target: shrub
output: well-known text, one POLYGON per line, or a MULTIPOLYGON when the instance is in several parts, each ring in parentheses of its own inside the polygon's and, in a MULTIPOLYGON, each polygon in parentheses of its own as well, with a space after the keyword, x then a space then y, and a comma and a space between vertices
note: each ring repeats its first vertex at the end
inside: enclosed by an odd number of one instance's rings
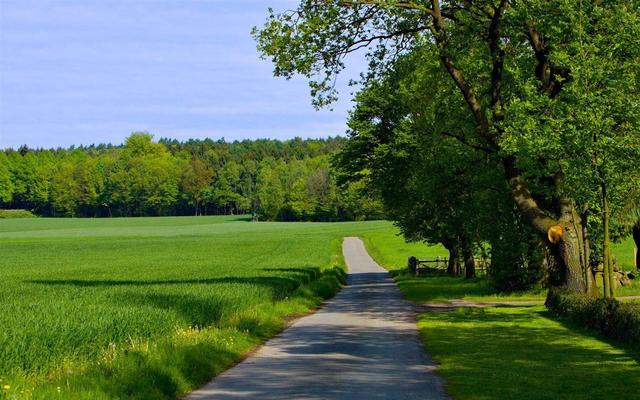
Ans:
POLYGON ((586 328, 597 331, 609 338, 619 340, 633 344, 640 345, 640 303, 622 303, 614 299, 596 299, 580 294, 568 294, 558 290, 550 290, 545 304, 551 312, 586 328))
POLYGON ((511 216, 511 220, 497 222, 498 228, 498 234, 490 241, 491 249, 491 262, 489 270, 489 278, 493 286, 500 292, 512 292, 528 290, 536 286, 540 286, 544 273, 543 263, 544 259, 543 248, 536 235, 515 216, 511 216))
POLYGON ((0 219, 5 218, 31 218, 36 216, 31 212, 31 211, 19 209, 8 209, 4 210, 0 209, 0 219))

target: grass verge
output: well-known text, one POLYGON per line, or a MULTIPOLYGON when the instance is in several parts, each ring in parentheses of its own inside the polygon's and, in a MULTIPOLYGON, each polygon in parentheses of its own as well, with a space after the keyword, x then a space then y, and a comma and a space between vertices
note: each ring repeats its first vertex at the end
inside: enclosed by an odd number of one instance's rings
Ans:
POLYGON ((202 385, 241 359, 254 348, 276 334, 284 328, 285 320, 306 313, 316 307, 325 299, 335 294, 340 288, 345 276, 343 262, 326 270, 310 283, 300 287, 283 301, 258 306, 236 314, 213 327, 177 329, 173 334, 159 339, 126 343, 118 348, 114 346, 102 352, 99 360, 75 372, 67 368, 57 372, 58 377, 38 387, 32 398, 39 399, 65 398, 84 399, 175 399, 202 385))

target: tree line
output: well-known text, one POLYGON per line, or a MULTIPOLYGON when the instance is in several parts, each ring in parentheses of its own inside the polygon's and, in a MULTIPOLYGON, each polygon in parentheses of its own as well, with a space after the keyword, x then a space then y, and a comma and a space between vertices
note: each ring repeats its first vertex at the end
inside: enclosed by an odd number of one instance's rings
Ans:
POLYGON ((308 78, 314 105, 323 107, 336 99, 334 82, 351 53, 366 51, 368 62, 350 121, 349 141, 338 163, 346 182, 360 182, 382 199, 387 213, 410 239, 443 244, 451 253, 450 271, 457 270, 456 262, 464 262, 473 276, 473 254, 489 252, 492 278, 504 290, 522 289, 538 281, 571 292, 595 294, 596 273, 604 277, 604 296, 611 297, 616 273, 609 242, 632 231, 640 235, 640 44, 640 12, 636 3, 626 0, 567 2, 493 0, 467 1, 408 1, 386 0, 325 1, 301 0, 294 9, 279 13, 271 10, 265 25, 253 31, 263 57, 273 60, 275 76, 291 77, 296 73, 308 78))
POLYGON ((363 193, 361 184, 355 183, 339 186, 331 164, 332 157, 346 143, 344 138, 275 140, 249 140, 232 142, 205 140, 191 140, 183 142, 167 139, 154 140, 151 134, 144 132, 130 134, 122 146, 104 144, 64 149, 30 149, 25 146, 0 152, 0 208, 27 209, 43 216, 72 217, 147 216, 182 215, 252 214, 259 218, 270 220, 295 220, 330 221, 381 218, 381 205, 363 193))

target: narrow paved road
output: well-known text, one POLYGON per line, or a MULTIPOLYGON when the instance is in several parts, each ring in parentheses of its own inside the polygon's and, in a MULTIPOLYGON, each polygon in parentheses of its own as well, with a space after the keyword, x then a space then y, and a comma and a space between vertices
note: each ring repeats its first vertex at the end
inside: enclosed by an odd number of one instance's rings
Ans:
POLYGON ((350 399, 441 399, 445 397, 439 377, 433 373, 434 367, 426 355, 419 340, 412 305, 403 299, 387 271, 378 266, 368 254, 359 238, 345 238, 343 245, 343 251, 349 270, 346 287, 315 314, 300 319, 281 334, 268 342, 254 355, 220 375, 207 385, 189 395, 186 399, 350 399))

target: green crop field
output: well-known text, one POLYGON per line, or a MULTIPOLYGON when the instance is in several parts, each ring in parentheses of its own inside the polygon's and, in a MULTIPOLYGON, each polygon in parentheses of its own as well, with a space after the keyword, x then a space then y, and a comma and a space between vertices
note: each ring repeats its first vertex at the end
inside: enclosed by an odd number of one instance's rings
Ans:
POLYGON ((401 242, 389 222, 321 223, 251 223, 240 217, 170 217, 122 219, 13 219, 0 221, 0 327, 0 385, 10 385, 8 393, 20 397, 102 398, 147 396, 173 398, 200 384, 235 361, 259 342, 281 329, 284 316, 308 311, 337 289, 342 267, 340 248, 341 237, 352 235, 382 235, 401 242))

